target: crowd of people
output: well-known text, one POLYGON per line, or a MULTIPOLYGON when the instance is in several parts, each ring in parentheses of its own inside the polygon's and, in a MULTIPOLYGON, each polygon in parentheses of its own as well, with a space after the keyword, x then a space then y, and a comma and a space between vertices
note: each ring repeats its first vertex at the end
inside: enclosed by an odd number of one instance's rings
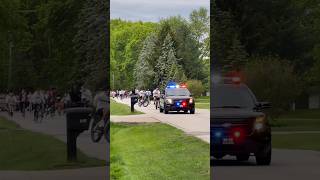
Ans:
MULTIPOLYGON (((110 97, 115 98, 122 100, 125 98, 128 98, 132 96, 138 96, 138 103, 141 107, 141 103, 142 105, 144 101, 148 101, 153 100, 155 105, 156 101, 159 101, 160 99, 161 92, 160 92, 159 88, 156 88, 152 91, 148 90, 150 89, 144 90, 140 90, 136 89, 131 91, 125 90, 119 90, 111 91, 110 93, 110 97)), ((148 104, 149 106, 149 103, 148 104)))
POLYGON ((106 91, 101 90, 97 92, 93 95, 91 91, 83 86, 77 90, 80 92, 76 92, 74 89, 69 92, 60 93, 56 88, 31 90, 22 89, 18 91, 8 91, 5 96, 6 109, 11 117, 15 113, 21 113, 24 118, 27 112, 33 114, 35 122, 41 122, 42 119, 48 116, 52 117, 56 115, 60 116, 64 114, 64 109, 78 99, 82 102, 84 102, 94 107, 97 111, 102 112, 102 109, 107 109, 108 97, 106 91))

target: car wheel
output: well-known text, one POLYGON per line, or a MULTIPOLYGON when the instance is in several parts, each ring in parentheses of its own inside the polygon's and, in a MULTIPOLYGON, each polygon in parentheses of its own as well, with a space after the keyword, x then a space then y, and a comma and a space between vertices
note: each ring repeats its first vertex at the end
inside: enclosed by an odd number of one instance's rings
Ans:
POLYGON ((195 114, 195 108, 194 108, 190 110, 190 114, 195 114))
POLYGON ((241 154, 236 156, 238 162, 239 161, 248 161, 250 156, 248 155, 250 154, 241 154))
POLYGON ((164 113, 167 114, 168 114, 169 111, 165 109, 164 108, 164 113))
POLYGON ((161 113, 163 112, 163 108, 159 107, 160 114, 161 113))
POLYGON ((272 148, 271 141, 268 142, 263 146, 261 148, 255 155, 256 157, 256 161, 257 165, 270 165, 271 161, 272 148))

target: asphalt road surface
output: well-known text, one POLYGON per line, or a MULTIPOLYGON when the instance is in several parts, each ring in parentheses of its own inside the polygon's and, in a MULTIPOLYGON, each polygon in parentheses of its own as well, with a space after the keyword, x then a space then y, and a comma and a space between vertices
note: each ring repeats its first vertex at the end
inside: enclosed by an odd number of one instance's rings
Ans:
POLYGON ((238 180, 242 179, 247 180, 320 180, 320 152, 300 150, 282 150, 274 149, 273 152, 272 162, 270 166, 256 166, 254 157, 250 157, 249 162, 239 162, 235 161, 233 157, 228 157, 222 160, 216 160, 212 161, 211 173, 212 175, 211 179, 216 180, 238 180))
MULTIPOLYGON (((160 122, 168 124, 182 130, 183 131, 190 135, 191 135, 195 136, 205 141, 206 142, 210 143, 210 111, 205 109, 198 109, 196 108, 195 114, 187 114, 181 113, 171 112, 168 114, 160 113, 159 110, 160 109, 156 110, 152 100, 152 103, 147 107, 139 107, 136 103, 135 108, 137 110, 146 113, 145 115, 139 115, 142 117, 146 117, 154 119, 159 121, 160 122)), ((130 104, 130 98, 127 98, 122 100, 115 98, 113 99, 117 101, 117 102, 125 104, 129 106, 130 104)), ((111 117, 111 120, 116 118, 111 117)), ((139 116, 136 117, 139 118, 139 116)))

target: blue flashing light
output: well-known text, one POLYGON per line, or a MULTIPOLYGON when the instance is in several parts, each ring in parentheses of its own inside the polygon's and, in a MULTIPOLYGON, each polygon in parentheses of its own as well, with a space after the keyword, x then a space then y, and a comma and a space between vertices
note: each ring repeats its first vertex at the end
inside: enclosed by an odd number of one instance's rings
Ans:
POLYGON ((217 139, 218 138, 222 137, 222 132, 218 131, 214 133, 214 135, 217 139))
POLYGON ((180 86, 176 83, 172 81, 170 81, 169 83, 168 81, 166 88, 179 88, 180 86))

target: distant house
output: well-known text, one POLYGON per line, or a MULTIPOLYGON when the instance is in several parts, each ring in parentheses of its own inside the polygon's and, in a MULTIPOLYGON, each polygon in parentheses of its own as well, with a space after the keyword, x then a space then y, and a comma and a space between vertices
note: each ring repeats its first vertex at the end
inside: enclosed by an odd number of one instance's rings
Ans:
POLYGON ((309 88, 299 96, 295 103, 295 108, 298 109, 320 109, 320 86, 314 86, 309 88))
POLYGON ((309 96, 308 99, 308 108, 311 109, 320 109, 320 87, 318 86, 313 86, 315 87, 311 87, 308 91, 309 96))

